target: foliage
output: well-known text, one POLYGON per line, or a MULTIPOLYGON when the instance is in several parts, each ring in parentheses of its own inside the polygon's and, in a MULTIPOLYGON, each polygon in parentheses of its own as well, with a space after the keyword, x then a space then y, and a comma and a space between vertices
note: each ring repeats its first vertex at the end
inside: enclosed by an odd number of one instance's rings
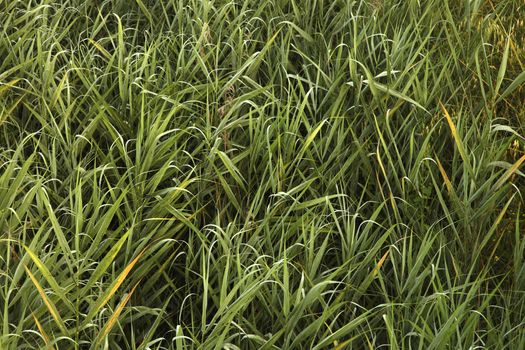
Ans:
POLYGON ((239 1, 209 0, 0 0, 0 349, 430 349, 525 349, 525 245, 523 204, 525 145, 524 4, 513 0, 333 1, 265 0, 239 1))

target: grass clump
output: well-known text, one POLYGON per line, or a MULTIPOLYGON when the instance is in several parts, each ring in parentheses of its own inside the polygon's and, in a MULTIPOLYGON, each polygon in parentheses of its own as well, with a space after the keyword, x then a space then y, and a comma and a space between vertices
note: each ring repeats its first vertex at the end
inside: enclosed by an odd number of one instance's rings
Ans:
POLYGON ((0 349, 428 349, 525 349, 525 248, 523 203, 525 148, 525 74, 523 45, 525 6, 514 0, 344 1, 211 1, 160 1, 0 0, 0 349))

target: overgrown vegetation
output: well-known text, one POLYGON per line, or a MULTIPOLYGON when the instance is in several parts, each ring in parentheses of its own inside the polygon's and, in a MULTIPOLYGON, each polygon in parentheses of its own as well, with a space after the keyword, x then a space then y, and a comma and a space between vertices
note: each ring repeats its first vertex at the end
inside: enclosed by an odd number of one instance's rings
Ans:
POLYGON ((525 3, 515 0, 378 0, 372 1, 224 0, 0 0, 0 349, 525 349, 525 219, 523 204, 525 145, 525 3))

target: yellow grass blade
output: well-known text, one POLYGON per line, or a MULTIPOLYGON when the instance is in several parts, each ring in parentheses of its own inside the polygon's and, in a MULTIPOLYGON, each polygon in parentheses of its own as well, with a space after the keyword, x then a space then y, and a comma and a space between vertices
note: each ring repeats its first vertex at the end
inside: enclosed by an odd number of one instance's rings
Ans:
POLYGON ((64 333, 62 334, 67 334, 67 330, 64 323, 59 314, 55 306, 52 302, 47 296, 38 281, 28 268, 24 264, 24 268, 29 276, 33 283, 36 287, 44 302, 52 316, 55 320, 60 329, 64 333))
POLYGON ((33 312, 32 311, 32 315, 35 322, 39 331, 43 337, 46 347, 50 346, 49 345, 49 338, 43 328, 36 316, 35 316, 33 312))
POLYGON ((500 180, 496 183, 495 188, 499 188, 500 187, 515 173, 525 160, 525 155, 524 155, 514 163, 505 173, 500 180))
POLYGON ((438 102, 446 119, 452 134, 454 140, 456 144, 461 157, 463 161, 467 167, 467 169, 471 176, 475 175, 474 174, 473 169, 470 164, 470 162, 463 144, 461 138, 460 138, 455 125, 453 122, 451 117, 442 102, 438 102))
POLYGON ((10 89, 16 85, 21 79, 17 79, 13 80, 4 84, 0 85, 0 95, 4 93, 6 91, 10 89))
POLYGON ((103 301, 102 305, 105 305, 111 298, 115 293, 117 289, 118 289, 133 267, 138 261, 143 254, 143 252, 141 252, 124 270, 119 276, 117 279, 117 283, 111 288, 110 292, 103 301))
POLYGON ((74 309, 70 302, 47 267, 40 259, 30 248, 25 245, 23 246, 35 265, 46 280, 55 294, 57 294, 59 297, 66 305, 70 310, 74 311, 74 309))
POLYGON ((438 158, 436 156, 436 159, 438 166, 440 172, 442 176, 446 186, 449 193, 450 194, 455 194, 454 189, 448 176, 446 172, 438 158))
POLYGON ((451 132, 455 140, 458 138, 457 135, 457 130, 449 114, 444 105, 440 102, 439 103, 441 108, 444 114, 448 124, 451 130, 451 132))
POLYGON ((136 256, 126 267, 112 284, 109 290, 104 293, 104 294, 96 303, 91 309, 86 318, 84 322, 85 323, 89 322, 93 317, 113 296, 124 281, 127 276, 134 266, 142 256, 146 250, 144 250, 136 256))
POLYGON ((138 285, 139 285, 140 281, 135 284, 135 285, 132 289, 121 301, 110 318, 109 319, 104 327, 100 333, 98 339, 95 344, 99 344, 108 334, 111 330, 118 319, 125 306, 129 301, 134 292, 138 285))
POLYGON ((90 38, 87 40, 98 50, 108 59, 109 59, 112 57, 110 53, 106 50, 96 41, 90 38))
POLYGON ((452 204, 456 206, 456 210, 457 209, 461 211, 463 210, 463 205, 462 207, 461 201, 457 195, 453 186, 444 168, 439 160, 436 154, 435 158, 437 162, 439 170, 442 176, 447 189, 449 195, 452 200, 452 204))
POLYGON ((387 251, 382 257, 378 263, 377 264, 372 273, 373 278, 374 277, 377 276, 378 273, 380 269, 384 263, 389 254, 389 251, 387 251))
POLYGON ((341 350, 343 349, 352 342, 356 338, 352 338, 347 340, 342 343, 338 344, 334 344, 334 350, 341 350))

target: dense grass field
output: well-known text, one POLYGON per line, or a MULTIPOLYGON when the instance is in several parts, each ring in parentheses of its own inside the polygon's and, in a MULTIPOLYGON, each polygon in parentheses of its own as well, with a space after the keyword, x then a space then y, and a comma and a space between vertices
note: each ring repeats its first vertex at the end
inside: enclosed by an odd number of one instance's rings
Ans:
POLYGON ((0 0, 0 349, 334 349, 525 349, 525 2, 513 0, 0 0))

